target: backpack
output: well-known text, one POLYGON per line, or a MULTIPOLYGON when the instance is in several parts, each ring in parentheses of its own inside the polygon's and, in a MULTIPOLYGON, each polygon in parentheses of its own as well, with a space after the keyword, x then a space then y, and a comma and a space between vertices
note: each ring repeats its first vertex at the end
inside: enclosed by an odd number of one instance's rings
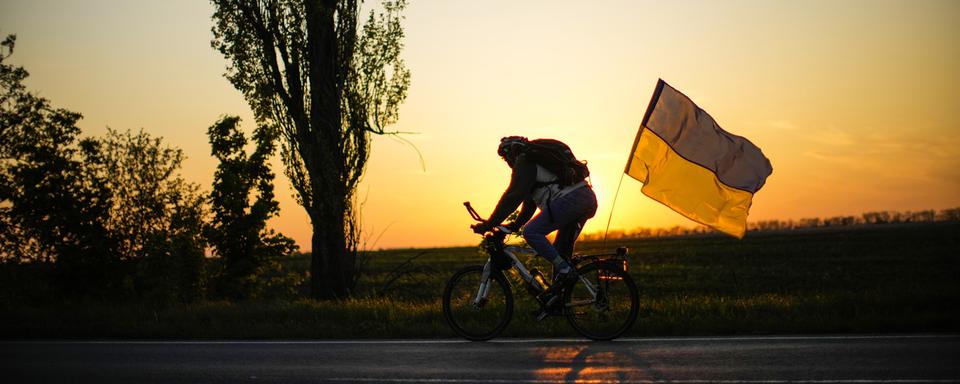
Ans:
POLYGON ((528 159, 545 168, 558 177, 557 183, 562 187, 564 187, 575 184, 583 180, 589 176, 589 171, 585 161, 580 161, 576 159, 571 150, 567 145, 557 140, 549 139, 537 139, 526 142, 524 152, 528 159))

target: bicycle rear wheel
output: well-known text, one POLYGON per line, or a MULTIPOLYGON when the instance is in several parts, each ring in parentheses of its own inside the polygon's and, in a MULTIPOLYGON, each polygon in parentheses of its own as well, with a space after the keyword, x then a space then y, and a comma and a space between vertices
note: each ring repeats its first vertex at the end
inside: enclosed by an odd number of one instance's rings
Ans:
POLYGON ((508 283, 502 273, 496 270, 491 272, 486 299, 478 303, 476 301, 482 276, 483 266, 471 266, 462 269, 452 276, 446 285, 443 295, 443 312, 445 319, 451 328, 459 335, 469 340, 476 341, 488 340, 500 334, 510 321, 513 311, 513 298, 508 283))
POLYGON ((639 300, 636 286, 631 277, 620 268, 600 262, 588 264, 578 270, 580 277, 566 292, 564 298, 564 314, 571 326, 579 333, 588 338, 595 340, 610 340, 618 337, 627 331, 634 323, 638 314, 639 300))

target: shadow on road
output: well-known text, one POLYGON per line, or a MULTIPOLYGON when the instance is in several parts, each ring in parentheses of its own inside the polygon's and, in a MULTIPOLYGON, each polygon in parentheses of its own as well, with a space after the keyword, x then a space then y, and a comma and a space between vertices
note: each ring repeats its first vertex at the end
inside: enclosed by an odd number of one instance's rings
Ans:
POLYGON ((630 350, 624 351, 623 345, 615 346, 611 343, 591 343, 585 345, 536 347, 530 349, 530 357, 539 361, 538 368, 532 372, 532 380, 554 382, 607 381, 662 381, 666 379, 644 355, 640 350, 630 350))

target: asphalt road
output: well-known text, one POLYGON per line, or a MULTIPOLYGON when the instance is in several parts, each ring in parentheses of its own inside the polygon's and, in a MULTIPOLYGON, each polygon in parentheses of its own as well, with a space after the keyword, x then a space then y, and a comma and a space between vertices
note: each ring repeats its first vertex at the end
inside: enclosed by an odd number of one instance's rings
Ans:
POLYGON ((729 383, 851 383, 872 382, 891 383, 960 382, 960 336, 927 335, 879 336, 805 336, 670 338, 629 339, 603 343, 578 340, 503 340, 479 344, 454 340, 347 341, 217 341, 213 342, 89 341, 0 342, 0 381, 7 383, 34 382, 225 382, 274 382, 399 383, 418 382, 489 383, 616 382, 639 383, 695 383, 721 381, 729 383))

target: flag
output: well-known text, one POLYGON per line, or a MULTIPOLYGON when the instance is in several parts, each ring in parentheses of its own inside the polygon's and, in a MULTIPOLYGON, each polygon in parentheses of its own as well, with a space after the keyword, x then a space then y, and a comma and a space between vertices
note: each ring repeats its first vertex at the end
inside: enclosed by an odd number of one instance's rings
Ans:
POLYGON ((688 218, 741 239, 746 232, 746 220, 753 196, 763 185, 766 179, 772 172, 771 164, 758 147, 745 138, 726 132, 703 110, 687 97, 660 79, 642 121, 624 173, 643 183, 642 192, 649 197, 669 207, 688 218))

